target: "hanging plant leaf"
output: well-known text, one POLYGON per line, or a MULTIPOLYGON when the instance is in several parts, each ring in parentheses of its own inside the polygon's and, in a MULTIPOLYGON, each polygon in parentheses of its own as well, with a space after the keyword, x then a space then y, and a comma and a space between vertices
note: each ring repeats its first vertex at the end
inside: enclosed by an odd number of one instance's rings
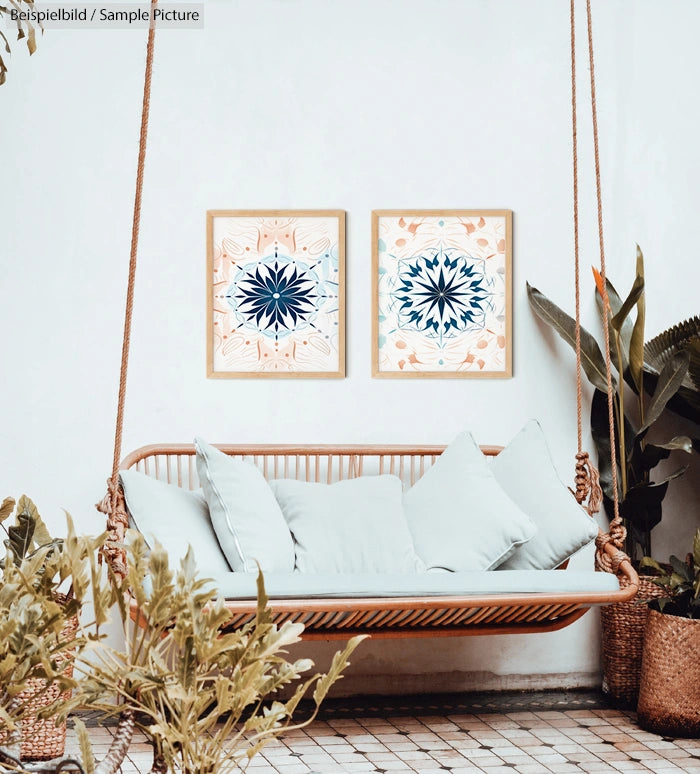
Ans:
MULTIPOLYGON (((575 321, 537 289, 527 283, 527 289, 528 297, 532 308, 539 318, 552 327, 571 347, 575 349, 575 321)), ((591 383, 598 389, 607 392, 606 364, 598 344, 593 336, 582 327, 581 332, 581 361, 583 369, 591 383)), ((612 376, 613 389, 617 389, 615 377, 612 376)))
MULTIPOLYGON (((637 315, 630 341, 629 353, 630 373, 637 392, 641 394, 643 389, 644 357, 645 313, 645 297, 642 293, 637 300, 637 315)), ((636 276, 644 279, 644 263, 642 251, 637 244, 636 276)))
POLYGON ((648 429, 660 416, 670 399, 678 390, 687 373, 689 362, 689 355, 687 351, 681 351, 673 356, 665 365, 660 373, 657 385, 644 417, 645 421, 640 431, 648 429))

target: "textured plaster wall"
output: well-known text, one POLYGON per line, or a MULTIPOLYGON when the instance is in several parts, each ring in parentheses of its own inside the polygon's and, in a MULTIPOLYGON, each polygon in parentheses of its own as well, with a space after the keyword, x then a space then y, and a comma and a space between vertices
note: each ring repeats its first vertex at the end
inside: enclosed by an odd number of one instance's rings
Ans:
MULTIPOLYGON (((568 3, 558 0, 244 0, 207 2, 205 31, 171 31, 158 34, 124 451, 154 441, 189 441, 195 433, 220 442, 448 442, 460 428, 470 428, 482 443, 505 443, 530 416, 540 417, 562 476, 570 479, 576 440, 573 356, 564 344, 535 322, 524 293, 527 278, 569 310, 573 307, 570 164, 568 3), (370 375, 370 213, 373 208, 511 208, 514 212, 514 377, 509 380, 371 380, 370 375), (205 211, 210 208, 341 208, 347 210, 347 378, 341 381, 207 380, 205 376, 205 211)), ((86 531, 103 526, 93 509, 109 473, 142 83, 144 35, 132 31, 48 31, 31 61, 17 44, 8 82, 0 91, 2 161, 0 255, 1 278, 0 493, 32 493, 49 522, 59 530, 64 507, 86 531)), ((696 90, 700 67, 695 41, 700 9, 694 0, 599 0, 594 3, 608 272, 621 289, 632 284, 635 240, 646 250, 648 334, 697 312, 698 262, 693 224, 699 215, 696 90)), ((590 614, 571 628, 551 635, 371 643, 358 656, 346 690, 409 690, 544 685, 593 685, 598 679, 597 616, 590 614)), ((699 517, 697 464, 669 496, 666 520, 657 537, 658 554, 683 550, 699 517)), ((584 320, 596 329, 588 265, 597 260, 589 120, 581 103, 584 320)), ((315 645, 304 648, 323 661, 332 646, 315 645)), ((588 72, 581 58, 579 92, 585 99, 588 72)), ((575 564, 589 566, 587 552, 575 564)))

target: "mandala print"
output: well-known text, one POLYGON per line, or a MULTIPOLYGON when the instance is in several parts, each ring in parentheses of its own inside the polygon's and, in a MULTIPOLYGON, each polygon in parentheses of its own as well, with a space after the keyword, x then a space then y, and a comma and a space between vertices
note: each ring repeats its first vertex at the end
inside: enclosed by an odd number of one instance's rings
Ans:
POLYGON ((320 288, 319 279, 313 268, 293 259, 276 253, 252 265, 241 267, 225 297, 235 313, 241 326, 254 329, 269 337, 278 338, 311 326, 319 308, 325 297, 320 288))
POLYGON ((426 254, 399 261, 397 286, 390 294, 400 328, 418 331, 442 345, 444 340, 452 338, 465 331, 484 328, 487 311, 492 307, 491 294, 484 272, 483 261, 468 256, 455 249, 436 248, 426 254))

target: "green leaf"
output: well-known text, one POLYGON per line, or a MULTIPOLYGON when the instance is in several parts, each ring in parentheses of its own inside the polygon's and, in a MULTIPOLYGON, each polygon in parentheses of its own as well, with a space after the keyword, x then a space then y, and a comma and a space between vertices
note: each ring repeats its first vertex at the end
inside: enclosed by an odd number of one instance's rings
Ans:
POLYGON ((34 523, 34 529, 33 540, 37 546, 48 545, 54 541, 41 517, 35 504, 28 496, 22 495, 18 503, 17 508, 18 512, 25 512, 30 516, 34 523))
MULTIPOLYGON (((619 334, 622 345, 620 351, 621 364, 623 373, 628 369, 629 363, 629 347, 633 326, 631 321, 628 316, 624 321, 620 329, 619 334)), ((622 306, 622 301, 611 281, 606 276, 606 286, 611 310, 614 315, 618 313, 622 306)), ((595 296, 598 307, 602 316, 603 308, 603 301, 600 293, 596 292, 595 296)), ((609 338, 612 343, 615 339, 615 329, 609 323, 609 338)))
POLYGON ((675 574, 680 577, 680 583, 690 582, 692 579, 691 571, 687 564, 674 555, 672 555, 669 560, 675 574))
MULTIPOLYGON (((629 353, 630 374, 635 385, 638 393, 642 395, 643 383, 644 361, 645 306, 645 297, 643 293, 637 300, 637 315, 630 340, 629 353)), ((642 251, 637 244, 636 276, 644 279, 644 264, 642 251)))
POLYGON ((35 523, 27 512, 22 512, 17 514, 17 523, 9 527, 8 531, 9 535, 9 539, 5 541, 6 547, 12 551, 14 555, 16 564, 18 564, 24 559, 32 545, 32 541, 35 523))
POLYGON ((15 501, 12 497, 8 497, 3 500, 2 505, 0 505, 0 523, 4 522, 12 513, 15 505, 15 501))
MULTIPOLYGON (((552 327, 571 347, 575 349, 575 321, 537 289, 527 283, 527 289, 528 297, 532 308, 539 318, 552 327)), ((607 393, 607 381, 605 361, 598 344, 592 335, 582 327, 581 332, 581 361, 583 369, 591 383, 599 390, 607 393)), ((613 389, 617 389, 615 378, 611 374, 613 389)))
POLYGON ((700 568, 700 527, 696 532, 694 537, 693 544, 693 557, 695 566, 700 568))
POLYGON ((648 556, 643 556, 640 562, 640 568, 649 568, 653 569, 664 575, 665 571, 661 564, 652 558, 648 556))
POLYGON ((655 467, 660 461, 666 459, 670 456, 671 452, 676 450, 688 453, 692 453, 692 440, 686 436, 677 436, 670 441, 664 444, 657 444, 647 443, 641 452, 639 460, 639 468, 643 471, 649 471, 655 467))
POLYGON ((677 354, 666 364, 660 374, 657 385, 644 417, 645 421, 640 431, 641 433, 651 427, 661 414, 672 396, 677 392, 687 372, 689 363, 689 355, 685 351, 677 354))
POLYGON ((644 292, 644 277, 637 275, 634 282, 631 290, 629 294, 618 310, 611 319, 611 325, 616 331, 620 332, 632 309, 644 292))
POLYGON ((93 754, 88 732, 86 727, 82 720, 77 717, 73 717, 74 726, 78 739, 81 752, 83 767, 87 774, 94 774, 96 766, 96 762, 93 754))

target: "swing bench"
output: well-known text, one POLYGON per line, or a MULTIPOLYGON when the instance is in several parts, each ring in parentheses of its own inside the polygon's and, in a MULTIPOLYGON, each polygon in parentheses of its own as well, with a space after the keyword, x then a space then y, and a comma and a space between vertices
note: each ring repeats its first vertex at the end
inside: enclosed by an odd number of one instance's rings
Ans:
MULTIPOLYGON (((265 577, 274 620, 304 623, 305 639, 345 639, 360 633, 378 638, 456 636, 545 632, 558 630, 574 622, 593 606, 629 601, 636 595, 640 580, 621 548, 625 536, 616 496, 615 511, 608 534, 599 533, 596 543, 596 571, 582 572, 566 570, 566 562, 555 570, 513 570, 466 573, 417 573, 409 584, 394 577, 359 578, 339 576, 325 588, 316 588, 311 574, 290 573, 284 578, 265 577)), ((118 472, 132 468, 170 484, 192 490, 198 486, 194 445, 154 445, 142 447, 120 460, 148 119, 155 30, 149 31, 133 226, 112 473, 108 483, 108 492, 99 509, 106 514, 110 541, 104 552, 117 579, 124 579, 126 570, 123 543, 129 520, 118 472)), ((439 459, 444 446, 250 446, 219 446, 226 455, 254 462, 268 479, 282 476, 316 483, 348 480, 371 472, 398 474, 405 487, 411 486, 439 459)), ((578 443, 575 498, 581 505, 588 497, 591 516, 600 504, 600 491, 595 474, 581 448, 581 360, 578 290, 578 217, 577 202, 574 20, 572 3, 572 100, 574 152, 574 216, 575 234, 578 443)), ((233 572, 235 593, 226 596, 231 628, 243 625, 256 617, 255 575, 233 572)), ((591 26, 589 11, 589 47, 601 255, 601 275, 605 277, 591 26)), ((609 402, 612 392, 607 320, 611 317, 609 300, 603 292, 609 402)), ((614 425, 610 421, 613 482, 616 491, 614 425)), ((501 447, 481 447, 486 456, 497 456, 501 447)))
MULTIPOLYGON (((589 607, 629 600, 636 592, 638 581, 634 569, 605 538, 599 543, 611 562, 616 560, 620 583, 607 573, 577 572, 561 569, 550 571, 486 571, 470 573, 421 573, 407 578, 375 578, 369 582, 378 585, 382 594, 367 593, 368 579, 338 576, 331 587, 318 588, 315 577, 298 573, 265 579, 275 620, 303 623, 305 639, 346 639, 361 632, 379 638, 473 635, 540 632, 561 629, 581 617, 589 607), (568 576, 589 587, 572 592, 568 576), (454 590, 456 582, 462 585, 459 591, 454 590), (289 598, 295 591, 301 596, 289 598)), ((437 460, 444 446, 241 446, 223 445, 218 448, 229 456, 255 463, 267 478, 283 477, 319 483, 350 479, 371 472, 396 474, 406 487, 413 485, 437 460)), ((132 452, 121 462, 121 470, 134 469, 165 482, 190 490, 198 487, 194 445, 150 445, 132 452)), ((255 618, 255 576, 248 573, 230 573, 240 596, 226 600, 232 627, 240 626, 255 618)), ((492 446, 481 448, 487 456, 497 455, 500 449, 492 446)))

